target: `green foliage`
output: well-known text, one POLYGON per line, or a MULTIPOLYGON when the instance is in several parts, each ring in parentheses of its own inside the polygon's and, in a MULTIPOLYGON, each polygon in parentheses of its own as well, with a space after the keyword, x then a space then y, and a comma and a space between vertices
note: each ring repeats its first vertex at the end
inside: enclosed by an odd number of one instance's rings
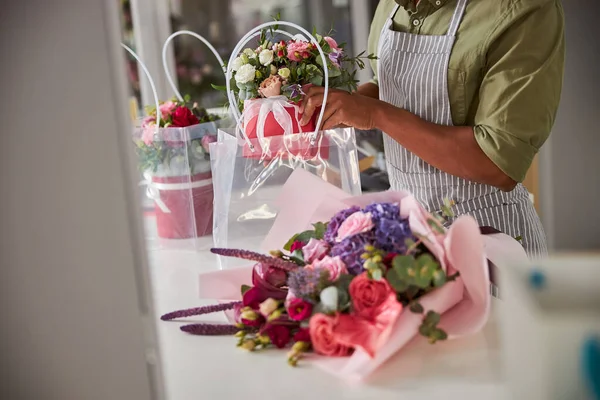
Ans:
POLYGON ((307 243, 311 239, 319 239, 317 240, 323 239, 325 232, 327 228, 327 223, 317 222, 319 223, 313 224, 314 229, 305 231, 295 235, 291 238, 286 243, 283 248, 287 251, 290 251, 292 246, 294 242, 299 241, 303 243, 307 243))

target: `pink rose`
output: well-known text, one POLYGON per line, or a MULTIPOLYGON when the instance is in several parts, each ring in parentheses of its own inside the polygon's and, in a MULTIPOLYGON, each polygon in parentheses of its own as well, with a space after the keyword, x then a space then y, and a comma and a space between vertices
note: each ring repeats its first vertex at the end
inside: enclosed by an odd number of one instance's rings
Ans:
POLYGON ((333 282, 339 278, 341 274, 347 274, 348 272, 346 266, 339 256, 333 257, 326 256, 321 260, 317 261, 312 264, 312 268, 320 269, 324 269, 328 271, 330 281, 333 282))
POLYGON ((305 262, 310 263, 320 260, 328 253, 329 249, 327 242, 311 238, 310 240, 302 249, 303 254, 305 262))
POLYGON ((339 50, 339 48, 337 42, 332 38, 328 36, 324 37, 324 39, 328 44, 332 50, 339 50))
POLYGON ((202 146, 207 153, 209 152, 209 145, 217 141, 217 139, 216 135, 206 135, 202 137, 201 142, 202 146))
POLYGON ((160 107, 159 109, 161 113, 162 119, 168 119, 169 116, 173 110, 177 107, 176 103, 172 102, 173 101, 169 101, 164 103, 159 106, 160 107))
POLYGON ((294 61, 299 62, 306 58, 310 57, 310 53, 309 51, 310 47, 310 43, 302 41, 290 41, 287 46, 287 56, 290 60, 294 61))
POLYGON ((354 313, 359 316, 371 319, 375 318, 379 315, 381 306, 385 304, 391 296, 397 296, 386 280, 376 280, 369 278, 366 272, 352 279, 349 288, 349 292, 352 302, 354 313))
POLYGON ((311 316, 312 312, 312 305, 304 300, 300 298, 296 298, 290 302, 287 309, 289 316, 292 320, 298 321, 302 321, 307 319, 311 316))
POLYGON ((336 241, 339 242, 349 237, 362 233, 370 231, 374 226, 371 214, 358 211, 351 215, 344 221, 342 223, 338 229, 336 241))
POLYGON ((272 75, 263 81, 260 85, 258 90, 262 97, 270 97, 277 96, 281 94, 281 89, 282 83, 277 75, 272 75))
POLYGON ((350 353, 352 349, 342 344, 338 341, 334 332, 337 325, 338 316, 331 317, 320 313, 315 315, 310 319, 309 326, 310 339, 315 352, 327 356, 336 357, 346 356, 350 353))

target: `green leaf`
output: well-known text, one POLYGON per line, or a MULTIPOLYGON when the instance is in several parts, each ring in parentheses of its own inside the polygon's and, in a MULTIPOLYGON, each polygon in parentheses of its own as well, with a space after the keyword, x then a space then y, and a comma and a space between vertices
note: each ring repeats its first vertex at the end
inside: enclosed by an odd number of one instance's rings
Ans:
POLYGON ((216 90, 221 91, 227 91, 227 87, 224 85, 222 86, 211 84, 211 87, 216 90))
POLYGON ((408 282, 400 277, 395 269, 390 269, 386 274, 386 278, 391 287, 398 293, 402 293, 406 291, 409 286, 408 282))
POLYGON ((429 337, 431 333, 432 329, 431 327, 423 323, 424 324, 421 324, 419 328, 419 332, 422 336, 429 337))
POLYGON ((429 341, 432 345, 438 341, 447 339, 447 335, 443 330, 439 329, 434 329, 429 332, 428 339, 429 337, 429 341))
POLYGON ((319 222, 312 225, 315 229, 315 238, 321 240, 319 239, 323 239, 327 228, 327 224, 325 223, 319 222))
POLYGON ((424 319, 424 323, 430 326, 434 327, 440 322, 441 318, 440 314, 437 313, 433 311, 428 311, 424 319))
POLYGON ((414 258, 410 256, 399 255, 395 257, 392 261, 392 265, 393 269, 397 273, 399 277, 408 280, 413 278, 415 274, 414 268, 416 266, 414 258))
POLYGON ((416 302, 412 302, 414 303, 411 303, 409 308, 411 312, 419 314, 421 314, 424 312, 424 308, 423 307, 420 303, 416 302))
POLYGON ((433 284, 435 287, 439 287, 443 286, 446 282, 446 275, 443 270, 439 269, 441 270, 436 270, 433 274, 433 284))
POLYGON ((241 292, 242 296, 249 290, 253 287, 246 285, 242 285, 241 288, 241 292))
POLYGON ((378 281, 382 279, 383 275, 383 274, 381 269, 374 269, 371 273, 371 275, 372 279, 378 281))

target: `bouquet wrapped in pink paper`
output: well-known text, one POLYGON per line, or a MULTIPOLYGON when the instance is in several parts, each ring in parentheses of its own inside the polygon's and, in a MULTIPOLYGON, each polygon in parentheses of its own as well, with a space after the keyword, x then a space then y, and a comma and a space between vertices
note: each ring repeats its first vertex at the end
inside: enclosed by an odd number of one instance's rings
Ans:
MULTIPOLYGON (((438 341, 479 332, 488 319, 490 304, 489 277, 484 238, 476 221, 468 216, 456 218, 447 230, 444 226, 447 218, 452 217, 451 203, 447 202, 442 215, 431 215, 407 192, 385 192, 339 200, 325 199, 312 216, 322 216, 322 210, 336 208, 335 214, 323 222, 314 223, 313 228, 294 235, 284 246, 283 251, 272 251, 269 256, 241 250, 212 249, 217 254, 242 258, 257 263, 252 267, 210 273, 201 276, 202 296, 230 302, 211 307, 180 311, 163 316, 164 320, 216 311, 228 311, 233 325, 216 325, 196 324, 183 326, 181 330, 196 334, 235 334, 240 347, 251 351, 271 347, 288 349, 287 361, 294 366, 307 351, 317 353, 313 363, 331 373, 346 379, 361 379, 366 377, 418 335, 424 335, 432 344, 438 341)), ((506 246, 514 250, 521 246, 514 239, 501 234, 502 240, 495 239, 495 246, 506 246)))

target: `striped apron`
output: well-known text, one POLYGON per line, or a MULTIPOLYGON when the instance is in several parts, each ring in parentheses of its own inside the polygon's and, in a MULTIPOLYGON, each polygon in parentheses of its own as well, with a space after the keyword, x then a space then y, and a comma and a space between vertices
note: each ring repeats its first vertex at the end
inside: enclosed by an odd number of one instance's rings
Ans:
MULTIPOLYGON (((429 212, 440 212, 445 198, 454 201, 453 211, 456 217, 466 214, 473 216, 481 226, 493 227, 513 237, 521 237, 521 243, 531 258, 544 257, 547 253, 545 233, 525 187, 520 183, 511 192, 504 192, 494 187, 466 180, 446 173, 430 165, 403 147, 385 133, 384 145, 391 189, 410 191, 429 212)), ((379 40, 378 59, 379 95, 381 100, 408 111, 430 122, 448 126, 452 125, 447 79, 449 59, 459 25, 465 11, 467 0, 458 0, 447 34, 442 36, 429 36, 393 31, 393 18, 400 6, 395 7, 384 26, 379 40)))

